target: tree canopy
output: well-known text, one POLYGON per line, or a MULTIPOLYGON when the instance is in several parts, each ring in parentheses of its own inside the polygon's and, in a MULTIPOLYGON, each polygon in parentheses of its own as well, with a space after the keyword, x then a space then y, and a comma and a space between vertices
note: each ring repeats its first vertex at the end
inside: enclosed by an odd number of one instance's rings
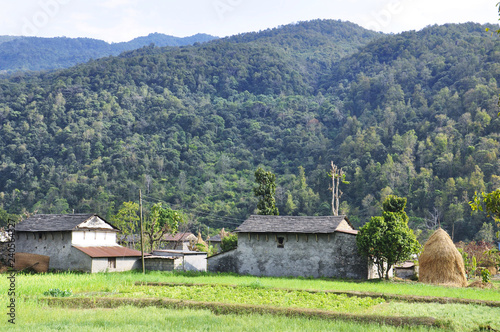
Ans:
POLYGON ((257 187, 254 187, 254 193, 259 199, 257 206, 260 215, 279 215, 279 212, 275 204, 275 199, 274 197, 276 189, 276 175, 269 171, 265 171, 259 167, 255 173, 255 180, 257 184, 257 187))
POLYGON ((405 211, 406 202, 406 198, 390 195, 383 202, 383 217, 374 217, 360 229, 357 235, 356 242, 360 253, 368 258, 377 267, 378 273, 380 278, 384 277, 388 280, 390 269, 397 263, 410 259, 412 255, 418 253, 420 246, 413 232, 408 226, 408 217, 405 211))
POLYGON ((497 115, 500 73, 500 46, 497 36, 485 31, 488 26, 470 23, 426 27, 422 30, 386 35, 366 30, 352 23, 328 20, 315 20, 190 46, 160 48, 151 46, 96 60, 63 70, 41 73, 18 73, 0 78, 0 207, 10 214, 29 212, 47 213, 94 212, 107 216, 116 215, 122 202, 135 201, 139 187, 151 201, 163 201, 174 209, 188 212, 201 226, 215 228, 236 227, 254 211, 258 200, 252 193, 256 168, 272 169, 276 176, 275 204, 280 212, 292 215, 331 215, 328 169, 331 161, 343 169, 351 183, 344 188, 339 214, 349 210, 349 219, 358 228, 379 211, 385 198, 391 194, 408 197, 409 226, 414 229, 428 230, 428 219, 436 220, 454 236, 454 241, 473 239, 485 221, 485 214, 470 215, 469 202, 474 192, 492 192, 500 186, 500 119, 497 115))

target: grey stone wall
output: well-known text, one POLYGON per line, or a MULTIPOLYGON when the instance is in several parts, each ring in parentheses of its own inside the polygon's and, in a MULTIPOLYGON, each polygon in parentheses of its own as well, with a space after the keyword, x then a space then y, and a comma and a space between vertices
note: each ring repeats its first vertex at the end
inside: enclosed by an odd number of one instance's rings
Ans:
POLYGON ((225 252, 207 258, 207 268, 209 272, 228 272, 239 273, 239 265, 240 267, 237 249, 233 249, 233 250, 225 252))
POLYGON ((368 278, 368 267, 367 260, 358 254, 355 239, 355 235, 337 232, 333 234, 280 234, 258 235, 254 233, 238 233, 238 249, 229 252, 210 257, 208 263, 209 271, 235 272, 241 274, 247 274, 259 276, 277 276, 330 277, 364 279, 368 278), (278 245, 279 237, 283 238, 282 249, 278 245))
POLYGON ((91 258, 80 251, 72 247, 72 237, 71 232, 41 232, 37 233, 25 232, 16 232, 16 252, 23 252, 50 256, 49 269, 82 271, 91 272, 91 258))
POLYGON ((151 271, 173 271, 174 269, 174 260, 176 259, 154 258, 148 258, 146 259, 145 260, 145 269, 151 271))

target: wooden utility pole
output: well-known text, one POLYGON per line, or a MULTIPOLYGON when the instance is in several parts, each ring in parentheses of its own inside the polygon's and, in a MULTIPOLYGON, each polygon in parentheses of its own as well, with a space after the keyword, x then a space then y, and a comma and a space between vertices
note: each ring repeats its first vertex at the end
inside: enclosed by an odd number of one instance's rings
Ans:
POLYGON ((344 178, 345 174, 341 168, 339 169, 335 164, 334 166, 333 161, 331 161, 331 167, 332 167, 330 175, 332 178, 332 186, 328 189, 332 191, 332 211, 334 216, 338 216, 339 209, 339 205, 340 197, 341 197, 343 193, 339 190, 339 186, 340 182, 344 178))
POLYGON ((144 249, 143 238, 144 240, 143 231, 143 219, 142 200, 142 194, 141 189, 139 189, 140 203, 140 226, 141 254, 142 268, 143 274, 145 274, 145 270, 144 253, 144 249))

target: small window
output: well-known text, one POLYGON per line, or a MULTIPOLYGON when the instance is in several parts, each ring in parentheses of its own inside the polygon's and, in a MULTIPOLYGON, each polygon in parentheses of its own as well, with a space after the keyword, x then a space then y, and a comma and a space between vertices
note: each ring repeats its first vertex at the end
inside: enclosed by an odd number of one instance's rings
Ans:
POLYGON ((108 268, 111 269, 116 269, 116 257, 112 257, 108 258, 108 268))
POLYGON ((284 248, 284 237, 278 237, 277 240, 277 248, 284 248))

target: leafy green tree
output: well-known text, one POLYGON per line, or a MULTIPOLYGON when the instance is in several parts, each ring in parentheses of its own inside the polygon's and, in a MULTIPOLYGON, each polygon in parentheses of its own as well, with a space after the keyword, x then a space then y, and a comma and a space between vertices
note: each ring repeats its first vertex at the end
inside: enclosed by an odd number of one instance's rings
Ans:
POLYGON ((259 214, 264 215, 279 215, 279 212, 276 206, 276 202, 274 197, 276 189, 276 175, 269 171, 265 171, 259 167, 255 173, 256 182, 258 186, 254 188, 254 195, 260 198, 257 207, 259 210, 259 214))
POLYGON ((9 221, 14 221, 14 223, 19 221, 20 220, 20 216, 18 215, 6 213, 8 212, 1 208, 0 209, 0 227, 6 227, 9 223, 9 221))
MULTIPOLYGON (((134 202, 128 201, 130 202, 123 202, 121 207, 115 215, 111 216, 110 222, 120 230, 119 240, 126 242, 128 245, 127 237, 131 235, 137 234, 138 230, 139 214, 138 216, 139 208, 139 204, 134 202)), ((134 240, 132 237, 132 243, 134 240)))
MULTIPOLYGON (((492 217, 500 227, 500 189, 487 193, 482 192, 480 194, 476 192, 473 198, 469 203, 473 212, 476 211, 484 211, 488 213, 488 217, 492 217)), ((497 237, 499 237, 498 234, 497 232, 497 237)))
POLYGON ((237 241, 238 239, 236 234, 230 234, 222 238, 221 243, 221 248, 222 252, 228 251, 236 248, 237 246, 237 241))
POLYGON ((476 192, 474 196, 472 201, 469 203, 473 211, 484 211, 488 213, 488 216, 491 216, 496 222, 500 223, 500 189, 495 190, 495 191, 488 193, 483 192, 479 194, 476 192))
POLYGON ((164 208, 161 203, 157 203, 152 206, 149 216, 144 223, 144 232, 148 238, 149 245, 151 251, 155 249, 165 234, 169 233, 173 235, 177 232, 180 224, 184 222, 184 218, 182 214, 169 208, 164 208))
POLYGON ((369 258, 371 262, 377 266, 379 277, 389 279, 389 270, 397 263, 408 259, 419 250, 420 246, 413 232, 408 226, 408 216, 404 210, 406 206, 406 198, 390 195, 386 199, 383 203, 383 216, 372 217, 370 221, 361 228, 356 238, 358 249, 361 254, 369 258))

